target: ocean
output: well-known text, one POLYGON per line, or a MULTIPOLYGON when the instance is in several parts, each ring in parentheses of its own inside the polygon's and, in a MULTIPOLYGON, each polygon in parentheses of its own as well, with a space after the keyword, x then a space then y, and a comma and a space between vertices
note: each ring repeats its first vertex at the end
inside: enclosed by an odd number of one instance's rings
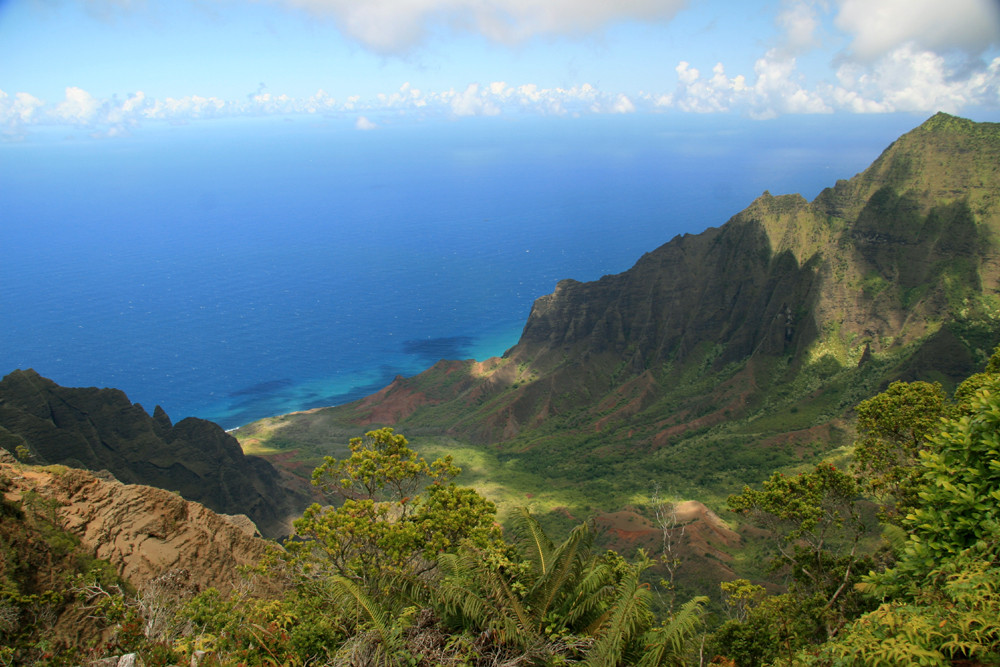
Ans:
POLYGON ((674 114, 573 118, 490 118, 418 123, 383 119, 376 131, 356 131, 348 120, 310 118, 223 120, 136 129, 131 136, 100 139, 46 132, 0 145, 0 372, 29 367, 65 386, 117 387, 149 410, 160 404, 174 420, 195 415, 231 428, 265 416, 347 402, 378 390, 398 375, 415 375, 439 359, 480 359, 501 354, 516 342, 535 298, 551 292, 560 279, 592 280, 628 269, 640 256, 679 235, 720 225, 767 189, 773 194, 798 192, 811 199, 823 188, 863 170, 893 139, 924 120, 914 116, 798 116, 769 120, 674 114))

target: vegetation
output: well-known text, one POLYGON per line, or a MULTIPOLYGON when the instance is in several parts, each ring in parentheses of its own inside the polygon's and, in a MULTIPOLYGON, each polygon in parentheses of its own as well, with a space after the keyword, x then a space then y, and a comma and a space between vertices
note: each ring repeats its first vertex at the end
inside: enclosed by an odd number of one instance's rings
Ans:
MULTIPOLYGON (((275 455, 325 495, 295 522, 295 534, 231 593, 192 590, 177 571, 130 589, 57 526, 56 508, 31 491, 0 505, 0 664, 77 664, 86 658, 137 651, 147 664, 258 665, 987 665, 1000 662, 1000 352, 959 385, 1000 337, 1000 312, 986 221, 994 218, 997 129, 940 114, 886 151, 867 172, 824 192, 815 202, 766 195, 724 227, 650 253, 632 271, 600 281, 601 290, 567 282, 559 291, 587 304, 596 321, 553 322, 501 361, 443 363, 386 391, 389 406, 405 404, 403 422, 431 463, 391 428, 377 428, 343 443, 381 414, 366 403, 263 420, 238 432, 246 450, 275 455), (717 591, 692 575, 679 545, 693 539, 671 499, 695 496, 743 521, 747 536, 717 591), (603 549, 597 522, 579 519, 626 506, 629 518, 647 519, 663 553, 603 549), (75 615, 89 631, 73 641, 44 634, 52 620, 75 615), (713 284, 683 282, 705 267, 723 267, 713 284), (468 467, 462 487, 456 460, 468 467)), ((35 442, 0 432, 3 441, 29 464, 35 442)), ((712 546, 698 555, 705 561, 734 555, 712 546)))
MULTIPOLYGON (((345 459, 328 458, 314 471, 313 482, 335 502, 311 507, 296 523, 296 534, 230 596, 212 589, 195 593, 168 575, 133 592, 92 563, 66 586, 32 594, 8 572, 5 610, 17 603, 21 611, 4 617, 6 663, 69 664, 80 652, 40 652, 49 647, 31 643, 25 617, 31 604, 78 604, 104 626, 91 643, 93 655, 138 651, 149 665, 185 664, 199 650, 208 664, 235 665, 671 665, 702 664, 759 665, 1000 664, 1000 347, 983 372, 970 377, 948 398, 938 384, 898 383, 858 405, 859 430, 854 459, 839 467, 823 461, 795 474, 779 473, 728 498, 730 509, 771 536, 771 573, 762 581, 738 579, 722 583, 722 618, 708 614, 708 598, 699 595, 656 618, 653 587, 642 576, 654 562, 641 551, 633 561, 594 547, 594 526, 580 523, 560 542, 553 541, 533 514, 524 508, 510 511, 505 532, 495 523, 496 507, 472 489, 453 483, 459 471, 447 456, 427 463, 403 437, 387 427, 351 440, 345 459)), ((45 505, 29 497, 23 501, 36 527, 44 527, 45 505)), ((670 531, 669 506, 655 492, 661 527, 670 531)), ((72 551, 72 540, 52 531, 46 543, 72 551)), ((5 503, 5 517, 27 517, 27 511, 5 503)))
POLYGON ((90 601, 83 588, 90 584, 125 591, 128 586, 119 579, 108 563, 99 560, 80 546, 80 540, 59 526, 55 504, 36 492, 28 491, 14 498, 6 498, 13 482, 10 477, 0 475, 0 665, 76 665, 91 654, 113 649, 128 643, 126 632, 102 634, 100 624, 94 622, 86 611, 90 601), (90 644, 92 651, 82 651, 80 637, 90 644), (67 628, 61 619, 70 619, 72 627, 67 628))
POLYGON ((858 406, 861 431, 851 475, 822 466, 789 482, 777 475, 760 490, 747 489, 730 500, 735 509, 760 520, 774 537, 779 556, 774 564, 785 567, 790 582, 787 593, 771 596, 748 582, 726 585, 733 616, 712 635, 712 647, 739 665, 770 664, 859 665, 901 665, 1000 664, 1000 347, 983 372, 972 376, 956 390, 953 401, 947 402, 939 386, 924 383, 894 384, 885 392, 858 406), (879 501, 885 523, 880 551, 867 558, 868 571, 858 578, 856 561, 835 552, 855 542, 852 527, 869 499, 879 501), (820 562, 829 582, 816 593, 815 580, 805 568, 820 562), (828 527, 849 531, 848 539, 826 540, 828 527), (846 594, 853 602, 836 610, 829 602, 846 594), (841 576, 851 587, 838 586, 834 597, 823 598, 841 576), (857 483, 869 496, 849 492, 850 483, 857 483), (825 636, 815 632, 820 623, 825 626, 825 636), (787 523, 799 520, 801 529, 787 523))

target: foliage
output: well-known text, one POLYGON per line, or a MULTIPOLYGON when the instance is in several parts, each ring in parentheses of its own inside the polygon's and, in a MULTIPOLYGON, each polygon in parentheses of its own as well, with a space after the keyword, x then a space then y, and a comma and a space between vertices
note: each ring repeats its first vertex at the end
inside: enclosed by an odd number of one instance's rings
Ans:
POLYGON ((339 507, 312 504, 294 524, 295 536, 285 544, 292 563, 301 569, 302 574, 315 580, 332 574, 353 580, 374 591, 389 574, 419 575, 433 568, 438 554, 454 551, 464 539, 485 547, 499 538, 499 528, 494 524, 495 506, 471 489, 458 487, 449 482, 459 471, 448 456, 428 463, 409 447, 406 439, 387 428, 367 433, 364 438, 355 438, 350 441, 351 456, 341 462, 329 457, 313 474, 314 483, 325 491, 339 493, 344 499, 339 507), (420 485, 428 482, 422 495, 418 493, 420 485))
POLYGON ((920 471, 918 465, 919 453, 927 448, 927 436, 939 428, 941 418, 947 414, 948 408, 944 391, 939 383, 915 382, 910 383, 894 382, 883 392, 858 404, 857 409, 859 438, 855 443, 853 469, 864 489, 882 504, 883 519, 896 522, 918 503, 916 486, 920 471))
POLYGON ((791 477, 777 472, 757 490, 746 486, 741 494, 730 497, 729 504, 731 509, 764 528, 774 536, 774 546, 779 554, 774 567, 787 566, 793 582, 792 591, 800 598, 814 598, 822 601, 828 633, 831 637, 844 619, 844 615, 854 602, 840 598, 853 596, 850 587, 855 576, 861 538, 870 531, 859 505, 859 486, 852 476, 827 463, 821 463, 811 470, 791 477))
POLYGON ((1000 366, 995 353, 985 372, 971 377, 957 390, 954 414, 930 434, 916 464, 913 507, 899 522, 908 535, 893 567, 883 572, 871 572, 858 587, 881 600, 881 606, 853 622, 832 642, 800 656, 803 661, 822 665, 872 664, 879 665, 911 664, 944 665, 967 660, 982 664, 1000 664, 1000 453, 1000 366))
POLYGON ((305 665, 328 657, 331 649, 344 641, 345 628, 324 609, 316 607, 315 600, 291 591, 280 599, 243 595, 223 596, 218 590, 210 588, 190 598, 176 616, 186 629, 175 645, 179 651, 188 656, 197 650, 209 651, 225 664, 260 665, 305 665))
POLYGON ((997 551, 988 554, 971 550, 928 573, 936 585, 914 590, 912 600, 899 599, 884 603, 874 611, 857 620, 836 639, 816 651, 806 653, 799 657, 804 663, 822 665, 949 665, 964 659, 983 664, 1000 664, 1000 570, 997 566, 997 551))
MULTIPOLYGON (((99 622, 80 613, 85 601, 78 595, 77 586, 80 581, 99 582, 107 587, 122 583, 109 564, 96 558, 81 547, 78 538, 60 527, 57 516, 58 504, 37 492, 29 489, 21 492, 19 499, 8 500, 0 494, 0 647, 0 664, 25 664, 48 665, 79 664, 84 657, 81 652, 83 645, 97 637, 101 629, 99 622), (73 629, 73 634, 84 641, 70 642, 61 624, 61 618, 72 618, 83 616, 73 629)), ((11 486, 12 480, 0 474, 0 493, 11 486)))
POLYGON ((435 583, 432 604, 438 607, 444 622, 459 631, 494 636, 499 643, 512 646, 536 660, 576 659, 592 665, 631 664, 666 665, 681 664, 703 619, 704 597, 687 602, 663 627, 653 628, 653 618, 649 609, 650 593, 639 577, 650 562, 644 559, 632 566, 614 552, 593 553, 593 534, 588 524, 581 524, 559 545, 552 543, 535 518, 523 509, 517 513, 514 554, 486 553, 472 548, 441 557, 443 580, 435 583))
POLYGON ((762 586, 757 585, 744 578, 720 583, 727 616, 731 619, 741 623, 747 620, 750 610, 757 606, 766 596, 766 589, 762 586))
POLYGON ((598 555, 592 552, 593 533, 586 524, 579 525, 562 544, 554 545, 535 519, 523 509, 518 515, 518 529, 514 553, 486 553, 470 546, 459 553, 442 557, 443 580, 435 585, 435 604, 440 605, 444 621, 466 631, 495 633, 501 643, 512 644, 524 651, 548 653, 571 652, 589 646, 600 655, 620 655, 651 623, 648 607, 648 591, 639 585, 638 577, 645 564, 631 566, 612 552, 598 555))
POLYGON ((826 632, 817 606, 823 605, 814 598, 803 598, 787 593, 779 595, 755 595, 747 600, 742 617, 726 621, 713 632, 709 640, 709 652, 713 655, 725 656, 739 667, 754 667, 784 660, 791 662, 791 658, 805 645, 818 643, 826 639, 826 632))
POLYGON ((1000 542, 1000 375, 993 375, 992 382, 982 386, 970 400, 967 413, 945 422, 941 431, 931 437, 928 450, 921 454, 920 505, 904 518, 902 526, 910 532, 909 539, 895 567, 884 574, 871 578, 876 589, 884 594, 898 594, 907 584, 920 586, 944 562, 972 548, 980 549, 1000 542))

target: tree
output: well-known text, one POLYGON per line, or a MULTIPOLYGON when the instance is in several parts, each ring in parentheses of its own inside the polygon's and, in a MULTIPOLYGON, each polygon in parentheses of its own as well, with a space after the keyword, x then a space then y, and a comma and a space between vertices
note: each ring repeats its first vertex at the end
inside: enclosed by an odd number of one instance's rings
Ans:
POLYGON ((538 522, 523 507, 515 514, 515 538, 510 558, 472 548, 442 557, 441 582, 435 582, 433 598, 446 622, 461 630, 496 637, 499 643, 516 646, 522 655, 547 664, 557 657, 577 659, 588 665, 643 664, 648 666, 682 664, 703 617, 704 597, 687 602, 663 627, 653 628, 648 587, 640 583, 640 574, 651 563, 644 559, 632 566, 614 552, 593 553, 593 533, 588 524, 581 524, 558 546, 546 536, 538 522))
POLYGON ((928 438, 926 449, 920 453, 915 480, 916 502, 900 522, 908 536, 893 567, 881 573, 871 572, 858 587, 881 601, 881 606, 857 620, 816 654, 800 656, 810 664, 939 664, 1000 664, 1000 376, 991 361, 988 372, 971 377, 956 394, 959 406, 955 415, 928 438))
POLYGON ((447 456, 429 464, 408 446, 407 438, 384 427, 349 442, 351 456, 341 461, 328 456, 313 474, 313 483, 327 493, 341 496, 341 506, 312 504, 294 524, 295 535, 285 544, 291 560, 307 578, 316 579, 334 574, 352 581, 373 592, 395 574, 418 576, 434 568, 439 554, 455 551, 463 541, 468 540, 485 548, 500 539, 500 530, 495 521, 495 506, 472 489, 455 486, 451 481, 460 471, 447 456))
POLYGON ((827 463, 821 463, 812 470, 790 477, 777 472, 757 490, 746 486, 741 494, 732 496, 727 500, 731 509, 771 533, 778 555, 774 567, 787 566, 792 579, 791 592, 802 601, 813 600, 810 606, 818 606, 827 636, 833 636, 844 622, 853 603, 851 585, 857 574, 855 567, 860 559, 859 546, 861 539, 870 529, 863 517, 859 503, 859 488, 855 478, 827 463))
POLYGON ((910 535, 895 567, 872 580, 885 592, 897 589, 898 583, 915 582, 918 587, 927 582, 928 573, 940 567, 943 562, 971 549, 998 552, 1000 543, 1000 374, 992 374, 991 382, 982 384, 968 402, 965 414, 944 422, 939 431, 930 438, 928 449, 921 454, 918 493, 919 503, 901 522, 910 535))
POLYGON ((940 420, 949 413, 946 397, 940 383, 911 382, 893 382, 886 391, 857 405, 859 438, 855 443, 853 470, 864 490, 881 504, 881 519, 897 524, 918 502, 916 495, 919 455, 927 449, 927 436, 940 428, 940 420))
POLYGON ((666 606, 669 614, 673 614, 676 597, 676 588, 675 581, 677 572, 681 564, 679 549, 681 540, 683 540, 686 529, 686 524, 681 523, 677 509, 677 504, 662 497, 658 483, 654 488, 650 501, 657 527, 660 528, 662 549, 658 559, 666 571, 668 575, 660 580, 660 584, 667 594, 666 606))

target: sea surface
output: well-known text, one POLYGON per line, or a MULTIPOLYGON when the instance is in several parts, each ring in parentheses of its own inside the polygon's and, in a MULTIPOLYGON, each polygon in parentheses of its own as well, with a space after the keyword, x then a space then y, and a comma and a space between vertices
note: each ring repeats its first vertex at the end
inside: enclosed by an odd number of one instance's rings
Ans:
POLYGON ((643 254, 679 235, 721 225, 765 190, 815 197, 821 189, 864 169, 896 137, 924 120, 913 116, 799 116, 757 122, 736 116, 661 115, 577 118, 489 118, 419 124, 385 121, 374 131, 360 132, 345 120, 265 119, 142 128, 125 137, 100 139, 43 132, 0 147, 0 374, 29 367, 65 386, 117 387, 150 411, 159 403, 175 421, 187 416, 208 418, 230 428, 267 416, 350 401, 378 390, 398 375, 416 374, 440 359, 488 359, 516 343, 532 304, 565 277, 585 281, 626 270, 643 254))

